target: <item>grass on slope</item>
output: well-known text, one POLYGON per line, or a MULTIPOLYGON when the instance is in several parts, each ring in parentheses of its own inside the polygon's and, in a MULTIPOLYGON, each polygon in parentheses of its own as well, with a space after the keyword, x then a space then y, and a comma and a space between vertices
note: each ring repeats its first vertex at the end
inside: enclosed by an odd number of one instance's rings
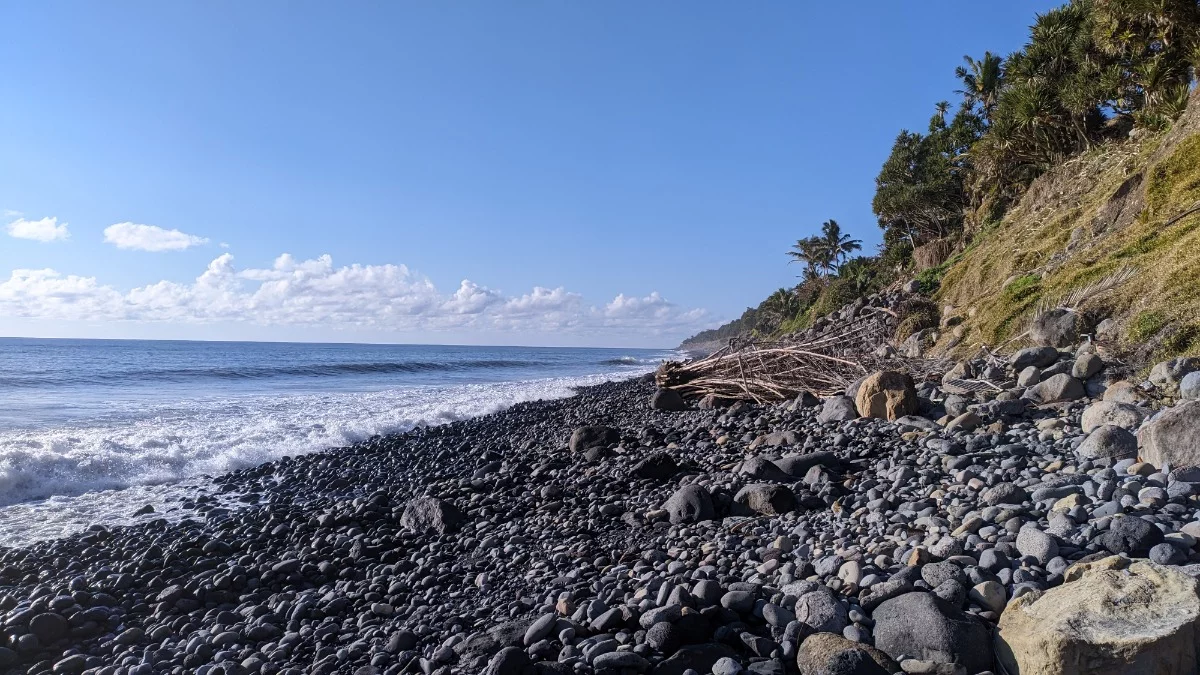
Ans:
POLYGON ((1159 140, 1104 147, 1071 161, 1035 183, 1021 203, 998 224, 978 236, 975 245, 946 271, 936 298, 942 303, 978 309, 965 323, 969 331, 962 348, 968 351, 982 343, 994 347, 1022 334, 1037 308, 1063 302, 1067 297, 1129 267, 1134 276, 1113 290, 1088 297, 1079 307, 1097 319, 1112 317, 1123 327, 1122 337, 1129 342, 1152 341, 1159 356, 1200 351, 1200 211, 1179 217, 1200 203, 1200 134, 1194 134, 1180 142, 1165 159, 1144 171, 1145 199, 1141 209, 1127 226, 1103 228, 1101 212, 1116 197, 1125 181, 1144 168, 1159 140))

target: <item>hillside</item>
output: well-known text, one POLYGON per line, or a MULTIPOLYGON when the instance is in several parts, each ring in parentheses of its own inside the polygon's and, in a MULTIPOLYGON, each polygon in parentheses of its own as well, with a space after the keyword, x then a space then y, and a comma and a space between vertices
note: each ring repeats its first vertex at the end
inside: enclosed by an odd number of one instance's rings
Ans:
POLYGON ((1077 311, 1082 333, 1089 333, 1140 360, 1200 352, 1200 92, 1193 91, 1187 111, 1168 132, 1107 145, 1076 158, 1035 180, 1019 203, 996 226, 981 232, 967 249, 946 266, 935 298, 963 323, 938 339, 941 350, 963 353, 985 345, 1017 344, 1039 310, 1063 306, 1077 311))
POLYGON ((799 239, 785 254, 804 265, 801 284, 778 290, 736 320, 683 341, 684 349, 712 349, 735 337, 778 339, 797 335, 846 306, 903 286, 927 299, 907 306, 892 340, 905 355, 969 356, 983 348, 1008 352, 1026 344, 1029 332, 1059 329, 1097 341, 1131 365, 1200 352, 1200 99, 1196 86, 1200 69, 1200 3, 1190 0, 1147 3, 1136 0, 1074 0, 1036 17, 1025 47, 1005 57, 988 52, 957 67, 959 104, 939 101, 925 131, 901 130, 878 174, 872 208, 884 237, 875 255, 852 256, 862 246, 831 219, 815 234, 799 239))

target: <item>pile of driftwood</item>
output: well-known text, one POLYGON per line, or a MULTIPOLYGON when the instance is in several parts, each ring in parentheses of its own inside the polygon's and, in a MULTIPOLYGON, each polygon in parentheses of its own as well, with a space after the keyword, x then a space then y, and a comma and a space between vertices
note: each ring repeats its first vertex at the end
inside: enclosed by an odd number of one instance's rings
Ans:
POLYGON ((687 397, 701 397, 709 394, 726 399, 748 399, 760 403, 791 399, 806 391, 818 396, 827 396, 842 392, 853 383, 873 371, 887 369, 907 371, 919 380, 924 373, 936 371, 940 365, 920 359, 907 359, 896 356, 891 350, 879 351, 874 327, 868 324, 850 327, 808 339, 790 339, 782 341, 761 341, 750 339, 734 339, 729 345, 706 357, 684 362, 674 361, 662 363, 655 376, 657 386, 672 389, 687 397))

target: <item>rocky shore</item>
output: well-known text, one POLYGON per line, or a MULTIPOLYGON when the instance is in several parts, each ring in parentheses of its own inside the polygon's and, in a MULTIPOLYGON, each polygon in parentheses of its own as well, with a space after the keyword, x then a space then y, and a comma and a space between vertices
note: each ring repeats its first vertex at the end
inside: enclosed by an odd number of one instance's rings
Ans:
POLYGON ((263 465, 216 479, 221 491, 245 504, 233 510, 215 500, 193 503, 194 518, 110 530, 97 526, 79 536, 0 552, 0 668, 16 673, 115 674, 486 673, 493 675, 619 673, 664 675, 962 673, 1190 673, 1200 661, 1200 551, 1200 360, 1181 359, 1157 365, 1147 381, 1119 380, 1092 346, 1024 349, 1003 362, 963 362, 941 380, 914 382, 904 373, 878 373, 824 402, 809 395, 775 405, 688 403, 642 379, 587 388, 571 399, 521 404, 497 414, 263 465), (968 377, 992 384, 975 393, 958 385, 968 377))

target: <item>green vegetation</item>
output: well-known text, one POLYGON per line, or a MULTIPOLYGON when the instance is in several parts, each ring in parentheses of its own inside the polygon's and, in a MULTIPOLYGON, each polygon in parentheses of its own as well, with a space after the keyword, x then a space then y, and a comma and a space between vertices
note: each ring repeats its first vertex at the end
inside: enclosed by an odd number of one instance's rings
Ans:
MULTIPOLYGON (((862 246, 829 220, 819 234, 800 239, 787 254, 805 266, 800 285, 779 292, 714 333, 771 335, 803 328, 847 303, 915 274, 921 292, 953 306, 976 308, 961 328, 974 337, 961 343, 963 350, 982 343, 998 345, 1018 336, 1038 308, 1072 298, 1098 314, 1131 316, 1147 311, 1160 313, 1163 348, 1200 349, 1200 327, 1191 318, 1200 315, 1200 246, 1200 133, 1178 142, 1164 158, 1155 153, 1163 133, 1186 108, 1200 62, 1200 0, 1074 0, 1036 17, 1024 48, 1010 55, 967 56, 957 70, 959 103, 937 102, 925 131, 901 130, 877 177, 873 206, 884 240, 876 256, 849 258, 862 246), (1094 292, 1109 279, 1124 274, 1120 288, 1094 292)), ((920 330, 929 317, 916 317, 901 332, 920 330)))
POLYGON ((1129 326, 1129 339, 1134 342, 1144 342, 1158 334, 1167 324, 1167 317, 1158 311, 1141 311, 1134 319, 1129 326))

